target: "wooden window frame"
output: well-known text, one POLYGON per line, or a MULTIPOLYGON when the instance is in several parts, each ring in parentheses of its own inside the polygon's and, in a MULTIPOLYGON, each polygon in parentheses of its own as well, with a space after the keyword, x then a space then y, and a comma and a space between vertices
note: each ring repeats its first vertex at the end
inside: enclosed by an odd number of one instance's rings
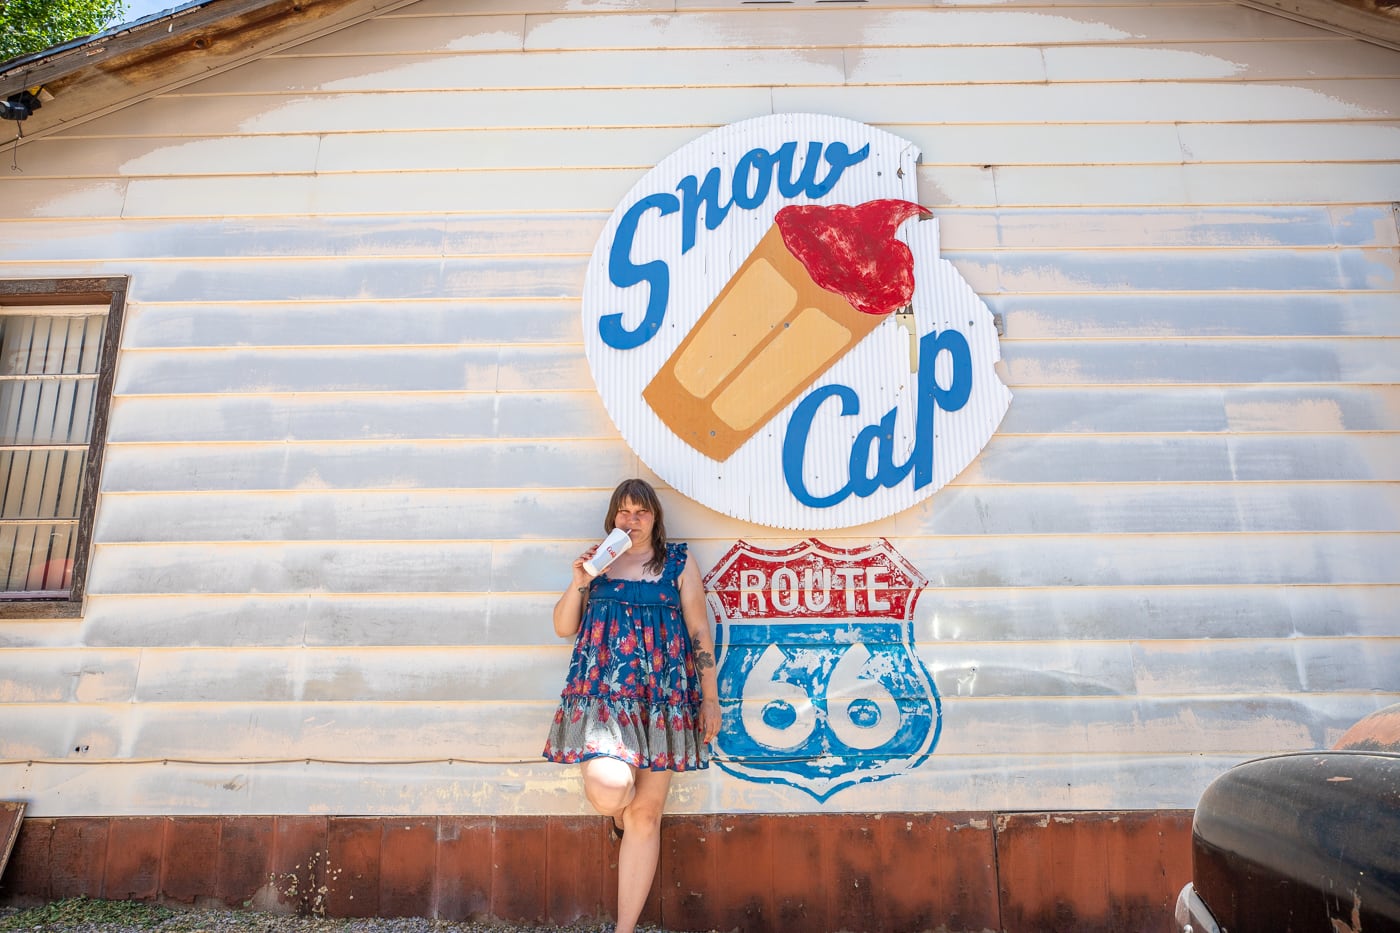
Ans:
POLYGON ((91 556, 93 524, 105 450, 115 376, 116 360, 120 345, 129 278, 123 276, 79 278, 0 279, 0 305, 32 306, 86 304, 107 305, 107 317, 100 354, 86 464, 82 478, 78 526, 70 590, 66 596, 0 598, 0 619, 56 619, 81 617, 91 556))

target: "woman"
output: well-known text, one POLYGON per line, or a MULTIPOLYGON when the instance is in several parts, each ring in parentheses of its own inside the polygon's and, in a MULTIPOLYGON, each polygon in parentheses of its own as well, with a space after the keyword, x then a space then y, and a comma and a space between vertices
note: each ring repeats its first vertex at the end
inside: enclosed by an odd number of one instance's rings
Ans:
POLYGON ((653 488, 642 479, 628 479, 614 490, 604 522, 605 533, 620 527, 632 543, 601 576, 591 578, 583 566, 598 546, 591 547, 572 562, 572 582, 553 608, 554 629, 560 637, 576 639, 568 677, 543 754, 555 763, 580 763, 586 797, 596 810, 612 819, 619 840, 617 933, 632 933, 649 893, 659 857, 661 816, 674 772, 708 767, 708 744, 717 735, 721 722, 713 644, 699 571, 685 544, 667 542, 661 505, 653 488))

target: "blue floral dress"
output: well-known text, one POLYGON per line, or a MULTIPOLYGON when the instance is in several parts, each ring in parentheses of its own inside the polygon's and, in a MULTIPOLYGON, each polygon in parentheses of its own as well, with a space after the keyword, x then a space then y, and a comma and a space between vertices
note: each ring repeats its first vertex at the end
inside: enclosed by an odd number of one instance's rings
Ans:
POLYGON ((709 749, 702 744, 698 714, 701 692, 679 598, 678 578, 686 563, 686 544, 668 544, 662 573, 658 581, 612 580, 605 574, 592 579, 566 682, 543 752, 544 758, 559 763, 574 763, 597 757, 612 757, 642 769, 684 771, 708 767, 709 749))

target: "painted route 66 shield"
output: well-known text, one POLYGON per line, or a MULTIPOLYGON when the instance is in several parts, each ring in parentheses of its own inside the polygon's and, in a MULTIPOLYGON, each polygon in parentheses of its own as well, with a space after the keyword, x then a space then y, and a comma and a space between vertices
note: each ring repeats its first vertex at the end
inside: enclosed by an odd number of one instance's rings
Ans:
POLYGON ((912 648, 912 616, 925 578, 883 538, 860 549, 841 549, 812 539, 776 552, 738 541, 706 577, 707 600, 716 620, 723 727, 716 743, 718 765, 746 781, 789 783, 822 801, 846 786, 895 776, 920 764, 935 748, 941 725, 941 706, 932 678, 912 648))

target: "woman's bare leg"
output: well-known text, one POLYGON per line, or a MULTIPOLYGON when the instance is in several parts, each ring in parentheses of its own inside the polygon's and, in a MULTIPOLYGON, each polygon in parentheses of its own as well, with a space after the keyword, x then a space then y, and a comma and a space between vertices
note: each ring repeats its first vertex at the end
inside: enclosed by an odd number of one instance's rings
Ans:
POLYGON ((619 851, 618 918, 616 933, 633 933, 651 888, 659 858, 661 819, 673 772, 641 770, 636 772, 632 798, 617 821, 625 831, 619 851))
POLYGON ((605 757, 597 757, 580 763, 586 797, 595 810, 604 815, 618 817, 631 802, 636 792, 637 769, 621 760, 605 757))

